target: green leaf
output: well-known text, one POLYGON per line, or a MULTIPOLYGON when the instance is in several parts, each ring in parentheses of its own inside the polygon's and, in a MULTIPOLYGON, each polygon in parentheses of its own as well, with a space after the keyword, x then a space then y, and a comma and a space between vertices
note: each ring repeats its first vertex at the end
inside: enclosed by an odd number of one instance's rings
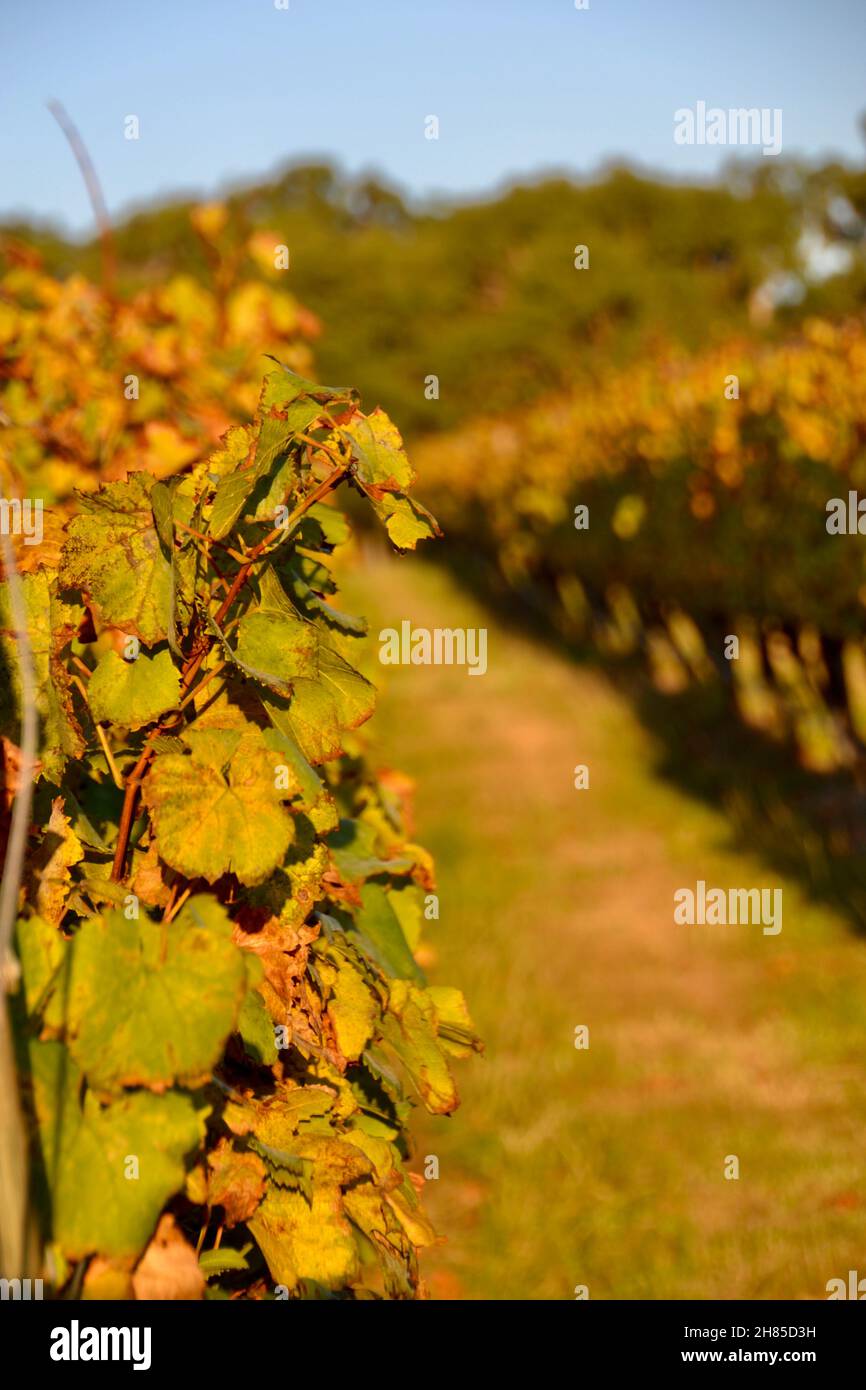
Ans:
POLYGON ((252 449, 249 431, 243 437, 230 430, 217 466, 222 465, 222 455, 227 454, 235 466, 218 484, 210 519, 210 534, 220 540, 228 534, 248 505, 253 518, 263 520, 273 516, 277 505, 281 503, 298 477, 296 464, 287 457, 297 434, 306 430, 321 413, 321 404, 304 397, 281 401, 278 393, 268 389, 268 383, 280 374, 272 373, 265 380, 259 406, 259 416, 252 449), (237 467, 251 455, 253 462, 242 468, 237 467))
POLYGON ((240 1251, 227 1246, 219 1249, 213 1249, 202 1252, 199 1258, 199 1266, 206 1279, 212 1278, 219 1274, 237 1270, 247 1270, 249 1266, 244 1254, 240 1251))
POLYGON ((388 899, 391 907, 401 926, 403 933, 411 951, 416 950, 420 942, 423 926, 426 901, 425 891, 416 883, 409 880, 391 886, 388 891, 388 899))
POLYGON ((73 940, 71 976, 66 1018, 69 1050, 92 1086, 102 1091, 124 1086, 146 1086, 157 1090, 175 1082, 187 1086, 199 1085, 210 1076, 235 1025, 247 985, 243 956, 232 940, 232 925, 223 907, 212 897, 198 896, 191 898, 172 924, 156 923, 145 917, 129 922, 121 911, 84 921, 73 940))
POLYGON ((159 1097, 147 1092, 126 1093, 105 1107, 91 1090, 82 1091, 82 1074, 65 1047, 55 1042, 31 1042, 29 1051, 46 1199, 50 1210, 51 1236, 68 1260, 78 1260, 95 1251, 107 1257, 121 1259, 138 1255, 150 1239, 158 1217, 167 1200, 184 1185, 184 1159, 203 1139, 207 1110, 197 1110, 190 1097, 171 1091, 159 1097))
POLYGON ((277 1183, 275 1173, 270 1175, 265 1198, 247 1225, 264 1255, 274 1281, 293 1289, 301 1278, 313 1280, 327 1287, 339 1287, 350 1281, 359 1270, 358 1250, 352 1227, 343 1209, 342 1189, 353 1187, 371 1174, 373 1166, 369 1159, 354 1146, 336 1137, 308 1133, 295 1140, 296 1156, 312 1164, 313 1185, 309 1196, 295 1186, 277 1183))
POLYGON ((265 699, 263 703, 274 727, 263 734, 265 742, 277 753, 296 779, 301 806, 318 834, 326 834, 335 829, 339 821, 339 814, 333 796, 303 754, 292 731, 287 710, 279 708, 265 699))
POLYGON ((311 1161, 275 1148, 261 1141, 254 1134, 249 1141, 251 1150, 265 1161, 271 1182, 281 1187, 289 1188, 302 1193, 307 1201, 311 1201, 312 1195, 313 1166, 311 1161))
POLYGON ((348 520, 342 512, 332 505, 320 502, 312 505, 299 523, 295 536, 297 544, 313 551, 329 552, 348 541, 351 535, 351 530, 348 520))
POLYGON ((403 551, 414 550, 418 541, 442 537, 442 531, 432 514, 415 500, 401 494, 388 493, 379 499, 372 498, 374 510, 385 526, 390 539, 397 549, 403 551))
POLYGON ((280 570, 301 610, 308 616, 322 620, 331 628, 355 636, 364 636, 368 630, 368 623, 361 617, 343 612, 330 604, 322 596, 323 592, 334 593, 336 586, 328 569, 307 556, 296 554, 280 570))
POLYGON ((468 1057, 472 1052, 483 1052, 483 1045, 475 1032, 465 999, 461 991, 455 988, 446 986, 430 986, 427 993, 434 1005, 437 1021, 438 1034, 441 1046, 452 1055, 462 1058, 468 1057))
POLYGON ((329 847, 342 879, 349 883, 359 883, 372 876, 385 873, 396 874, 408 872, 415 866, 415 858, 406 855, 387 860, 379 855, 376 848, 377 834, 376 828, 366 822, 354 819, 341 819, 337 833, 329 839, 329 847))
POLYGON ((372 1036, 381 1012, 380 1001, 368 987, 361 972, 344 952, 332 946, 318 962, 317 968, 321 981, 331 990, 326 1009, 333 1025, 338 1047, 348 1061, 358 1061, 372 1036))
POLYGON ((171 650, 176 657, 182 657, 175 630, 178 618, 188 619, 194 601, 196 554, 188 544, 189 537, 183 532, 181 549, 175 546, 175 516, 189 525, 195 509, 192 499, 178 494, 183 479, 175 479, 171 483, 155 482, 151 490, 150 497, 156 529, 164 556, 171 566, 171 611, 167 637, 171 650))
POLYGON ((287 713, 290 728, 303 753, 310 763, 317 765, 341 755, 343 751, 343 731, 357 727, 371 716, 375 705, 375 687, 333 650, 322 644, 319 649, 319 679, 298 678, 293 683, 293 692, 287 713))
POLYGON ((292 732, 287 711, 264 699, 263 704, 273 724, 272 736, 265 735, 269 745, 285 757, 297 781, 303 801, 308 805, 315 805, 322 795, 327 793, 324 783, 304 756, 292 732))
POLYGON ((84 844, 100 853, 107 854, 111 852, 95 828, 88 819, 75 796, 71 791, 65 788, 63 793, 66 810, 70 817, 73 829, 79 840, 84 844))
MULTIPOLYGON (((61 655, 73 637, 77 626, 75 609, 58 599, 45 570, 20 577, 33 660, 37 710, 40 720, 39 753, 42 775, 52 782, 59 782, 68 759, 81 758, 85 748, 84 739, 73 710, 71 683, 61 655)), ((0 587, 0 731, 17 745, 21 734, 21 678, 18 660, 18 644, 9 604, 8 585, 4 582, 0 587)))
POLYGON ((62 1025, 62 1008, 58 1007, 56 988, 66 956, 65 942, 58 927, 48 923, 38 915, 19 920, 16 929, 16 945, 23 976, 25 1005, 28 1015, 41 1013, 46 1024, 58 1029, 62 1025))
POLYGON ((389 977, 412 980, 419 984, 424 984, 424 975, 414 958, 395 908, 396 892, 388 891, 378 884, 366 883, 361 890, 361 909, 354 921, 349 939, 358 939, 368 955, 389 977))
POLYGON ((81 589, 103 623, 115 626, 151 645, 168 637, 172 624, 172 565, 160 542, 149 497, 154 481, 146 473, 132 473, 126 482, 113 482, 92 495, 80 495, 80 512, 69 524, 62 556, 60 573, 62 584, 81 589))
POLYGON ((245 996, 239 1014, 237 1027, 247 1053, 260 1064, 271 1065, 277 1061, 278 1053, 273 1023, 257 988, 249 988, 245 996))
POLYGON ((222 539, 232 528, 257 480, 255 471, 250 468, 241 470, 240 465, 244 463, 251 451, 255 430, 251 427, 233 426, 221 440, 222 447, 208 459, 208 472, 220 476, 210 514, 209 533, 216 539, 222 539))
POLYGON ((406 491, 414 481, 415 475, 407 457, 399 431, 384 411, 378 407, 367 416, 359 416, 343 431, 351 440, 356 457, 355 480, 373 498, 381 497, 385 492, 398 493, 406 491))
POLYGON ((282 861, 295 833, 294 820, 281 804, 288 792, 277 788, 277 757, 264 743, 258 731, 241 735, 235 730, 208 730, 198 733, 193 725, 183 738, 193 746, 191 756, 168 753, 155 758, 141 793, 154 823, 162 859, 188 878, 204 877, 211 883, 230 871, 248 886, 263 882, 282 861))
POLYGON ((89 680, 88 697, 92 716, 98 722, 106 721, 137 730, 154 721, 169 710, 176 708, 180 700, 180 678, 169 651, 163 648, 153 656, 141 652, 134 661, 126 661, 114 651, 105 652, 89 680))
POLYGON ((316 678, 319 670, 319 641, 316 627, 299 616, 284 592, 272 569, 268 567, 260 578, 260 603, 244 615, 239 624, 236 655, 245 670, 255 670, 260 680, 278 693, 285 694, 296 677, 316 678))
POLYGON ((171 486, 163 482, 158 481, 153 484, 150 494, 150 501, 157 533, 160 541, 166 552, 170 555, 173 551, 174 545, 173 492, 171 486))
POLYGON ((396 980, 391 982, 389 1009, 383 1020, 384 1038, 402 1062, 429 1111, 435 1114, 451 1114, 457 1107, 459 1099, 447 1059, 438 1039, 438 1020, 433 1000, 426 991, 404 980, 396 980))
POLYGON ((282 370, 268 373, 265 379, 260 404, 262 408, 283 408, 305 396, 322 403, 340 400, 348 402, 357 398, 356 388, 343 386, 331 387, 319 384, 294 372, 273 356, 282 370))

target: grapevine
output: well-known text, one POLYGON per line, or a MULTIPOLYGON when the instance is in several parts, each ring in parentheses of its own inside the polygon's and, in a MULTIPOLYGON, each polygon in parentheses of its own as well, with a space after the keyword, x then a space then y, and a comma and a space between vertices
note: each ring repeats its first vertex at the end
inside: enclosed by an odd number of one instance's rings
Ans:
MULTIPOLYGON (((436 522, 409 494, 415 476, 396 428, 380 408, 363 414, 353 389, 321 386, 305 376, 304 312, 278 296, 285 341, 278 338, 269 291, 208 293, 181 281, 125 304, 79 280, 57 285, 20 255, 3 279, 0 324, 8 355, 2 394, 5 486, 47 499, 44 544, 16 544, 35 674, 39 756, 15 945, 22 978, 10 1001, 26 1108, 34 1129, 33 1200, 45 1252, 42 1267, 54 1292, 91 1297, 416 1297, 424 1293, 417 1253, 436 1238, 420 1203, 407 1125, 417 1099, 433 1114, 449 1115, 459 1103, 451 1065, 480 1047, 460 991, 428 984, 416 958, 422 927, 437 905, 431 857, 406 836, 410 808, 405 778, 369 771, 357 730, 373 713, 376 690, 356 666, 366 624, 336 607, 332 555, 350 536, 334 495, 349 488, 367 502, 401 552, 438 533, 436 522), (260 381, 250 420, 241 424, 263 336, 280 360, 260 381), (141 376, 138 400, 123 396, 125 376, 141 376)), ((21 647, 5 581, 0 592, 0 702, 6 817, 16 795, 22 713, 21 647)))
POLYGON ((568 639, 591 643, 608 657, 642 651, 658 684, 674 691, 723 677, 745 721, 777 738, 791 736, 806 767, 830 773, 858 762, 866 733, 866 661, 862 641, 866 579, 859 531, 841 535, 828 526, 828 504, 866 486, 866 328, 858 319, 836 324, 812 318, 796 338, 772 348, 736 341, 699 356, 660 355, 506 419, 479 420, 446 440, 426 444, 418 454, 432 498, 450 534, 494 557, 500 582, 548 615, 568 639))

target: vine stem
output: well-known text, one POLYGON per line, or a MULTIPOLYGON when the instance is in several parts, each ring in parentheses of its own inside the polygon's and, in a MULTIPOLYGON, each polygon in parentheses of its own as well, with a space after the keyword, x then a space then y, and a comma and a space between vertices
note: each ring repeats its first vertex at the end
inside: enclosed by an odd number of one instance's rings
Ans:
MULTIPOLYGON (((110 771, 115 786, 120 790, 124 790, 124 784, 114 758, 104 730, 98 722, 94 720, 94 726, 110 771)), ((82 680, 76 675, 71 676, 72 681, 80 691, 89 709, 89 698, 82 680)))
POLYGON ((163 920, 166 924, 170 924, 178 914, 191 894, 191 887, 188 885, 166 909, 163 916, 163 920))
POLYGON ((303 499, 289 516, 284 525, 276 527, 263 538, 254 548, 234 579, 228 593, 222 602, 215 616, 215 621, 218 625, 223 621, 237 595, 249 577, 254 564, 274 541, 286 536, 309 509, 313 505, 324 498, 347 475, 349 463, 343 463, 337 467, 309 494, 303 499))
MULTIPOLYGON (((343 479, 349 471, 348 461, 339 465, 298 504, 282 526, 275 527, 252 550, 234 578, 214 617, 216 624, 222 623, 239 593, 247 581, 256 562, 275 541, 288 535, 310 508, 329 494, 343 479)), ((134 819, 137 797, 143 776, 153 755, 153 740, 161 730, 157 729, 152 733, 127 779, 111 876, 113 882, 123 882, 127 849, 134 819)), ((207 644, 187 658, 181 673, 181 695, 186 695, 209 649, 207 644)))

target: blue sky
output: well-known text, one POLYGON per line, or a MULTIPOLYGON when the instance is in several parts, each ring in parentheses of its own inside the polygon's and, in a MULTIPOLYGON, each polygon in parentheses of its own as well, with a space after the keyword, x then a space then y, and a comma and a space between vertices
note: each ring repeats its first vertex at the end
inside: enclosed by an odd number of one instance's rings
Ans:
POLYGON ((585 175, 609 157, 622 156, 649 168, 689 177, 710 175, 729 151, 711 146, 676 146, 672 137, 674 110, 704 100, 712 106, 782 107, 785 154, 864 156, 857 118, 866 107, 866 0, 590 0, 589 11, 577 11, 573 0, 289 0, 288 11, 259 0, 1 0, 0 22, 0 216, 16 211, 49 218, 79 232, 90 226, 89 206, 70 152, 44 104, 52 96, 63 102, 85 138, 114 216, 132 204, 178 191, 212 193, 227 181, 256 177, 289 160, 328 156, 352 171, 375 169, 412 194, 468 195, 554 167, 585 175), (423 119, 433 113, 441 120, 439 141, 424 140, 423 119), (123 119, 133 113, 141 121, 138 141, 124 140, 123 119))

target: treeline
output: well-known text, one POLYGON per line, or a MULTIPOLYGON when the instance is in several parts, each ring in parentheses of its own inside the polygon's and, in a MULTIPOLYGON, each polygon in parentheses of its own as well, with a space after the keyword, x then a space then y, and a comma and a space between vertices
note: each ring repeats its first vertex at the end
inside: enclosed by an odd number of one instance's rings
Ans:
MULTIPOLYGON (((714 186, 674 185, 615 167, 583 185, 559 178, 518 186, 473 204, 416 208, 380 180, 347 177, 329 166, 291 167, 271 182, 241 188, 225 198, 225 245, 235 247, 233 272, 281 283, 317 314, 325 329, 316 357, 325 380, 356 380, 365 396, 397 414, 410 434, 451 428, 472 414, 502 412, 567 387, 592 363, 623 363, 669 342, 698 350, 740 333, 772 338, 816 312, 832 314, 866 301, 863 228, 866 215, 866 173, 834 164, 813 170, 788 162, 762 160, 757 166, 736 165, 714 186), (288 249, 288 269, 273 268, 278 246, 288 249), (588 269, 575 269, 576 247, 587 247, 588 269)), ((205 281, 211 270, 209 248, 190 220, 191 205, 179 201, 132 216, 114 231, 125 292, 182 274, 205 281)), ((99 244, 74 245, 45 231, 19 226, 6 231, 37 245, 50 272, 62 278, 80 270, 93 280, 99 276, 99 244)))

